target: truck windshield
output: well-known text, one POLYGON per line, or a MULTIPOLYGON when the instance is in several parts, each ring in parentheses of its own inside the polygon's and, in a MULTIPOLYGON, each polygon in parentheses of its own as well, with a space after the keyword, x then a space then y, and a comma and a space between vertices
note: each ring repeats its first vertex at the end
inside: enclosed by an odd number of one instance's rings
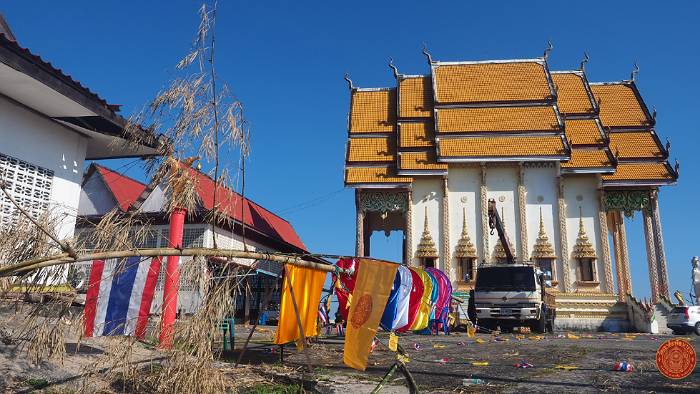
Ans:
POLYGON ((534 272, 532 267, 483 267, 478 270, 475 290, 490 291, 532 291, 536 290, 534 272))

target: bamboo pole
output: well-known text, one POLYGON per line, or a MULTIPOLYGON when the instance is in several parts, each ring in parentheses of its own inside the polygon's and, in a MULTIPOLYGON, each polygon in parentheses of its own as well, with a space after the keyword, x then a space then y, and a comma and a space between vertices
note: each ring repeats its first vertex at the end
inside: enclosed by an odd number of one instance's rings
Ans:
MULTIPOLYGON (((279 253, 271 253, 247 251, 228 249, 204 248, 186 248, 182 249, 172 248, 146 248, 142 249, 109 251, 86 253, 73 258, 63 253, 41 259, 35 259, 0 267, 0 276, 12 276, 24 272, 52 266, 80 262, 118 258, 137 257, 182 256, 203 256, 250 259, 255 260, 267 260, 327 272, 335 272, 337 268, 333 265, 320 263, 312 261, 312 257, 301 255, 294 255, 279 253)), ((234 262, 229 263, 250 268, 246 265, 234 262)), ((340 273, 348 273, 350 271, 338 268, 340 273)))
POLYGON ((302 350, 305 356, 309 372, 313 372, 311 365, 311 361, 308 353, 306 339, 298 308, 298 306, 292 284, 288 269, 285 267, 285 275, 287 283, 289 287, 291 297, 296 318, 300 336, 300 340, 302 345, 302 350))

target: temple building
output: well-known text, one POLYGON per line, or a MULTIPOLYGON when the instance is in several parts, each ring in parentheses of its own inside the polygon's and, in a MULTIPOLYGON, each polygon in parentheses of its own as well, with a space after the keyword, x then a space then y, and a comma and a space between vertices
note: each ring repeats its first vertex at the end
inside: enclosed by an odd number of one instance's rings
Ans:
POLYGON ((435 266, 449 275, 455 287, 465 290, 472 287, 480 265, 496 263, 506 257, 497 235, 488 229, 487 200, 495 199, 517 261, 530 261, 553 273, 559 325, 598 328, 611 318, 624 326, 626 315, 624 304, 633 292, 624 220, 639 212, 643 216, 653 303, 668 295, 668 280, 658 202, 660 186, 676 184, 679 166, 671 167, 668 162, 670 144, 663 145, 655 131, 655 112, 649 111, 635 83, 636 69, 629 80, 590 84, 585 71, 586 58, 577 70, 550 71, 546 53, 541 58, 482 61, 436 61, 425 51, 430 71, 423 75, 402 74, 390 63, 397 85, 384 88, 358 88, 346 77, 351 90, 344 184, 356 190, 356 253, 360 256, 371 256, 370 237, 373 231, 403 231, 403 264, 415 266, 435 266))

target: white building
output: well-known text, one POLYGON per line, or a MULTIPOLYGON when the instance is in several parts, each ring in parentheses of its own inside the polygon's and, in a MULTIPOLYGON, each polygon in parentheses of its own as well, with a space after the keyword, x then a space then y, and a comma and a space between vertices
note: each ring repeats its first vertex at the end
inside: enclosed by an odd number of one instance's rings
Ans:
MULTIPOLYGON (((0 179, 4 180, 12 197, 35 216, 48 210, 61 221, 56 231, 60 238, 72 237, 74 231, 85 160, 141 156, 156 153, 156 137, 143 133, 146 145, 138 147, 122 147, 125 120, 117 114, 118 107, 111 105, 67 74, 19 44, 0 14, 0 179)), ((4 194, 0 194, 0 226, 12 226, 20 213, 4 194)))
POLYGON ((658 207, 658 187, 676 183, 678 170, 668 165, 668 147, 663 147, 655 131, 655 118, 643 101, 634 80, 596 84, 588 83, 583 62, 579 70, 550 72, 546 57, 534 59, 450 62, 433 61, 428 54, 430 72, 426 75, 401 75, 393 65, 396 88, 356 88, 348 78, 351 96, 344 184, 356 190, 356 255, 371 256, 370 237, 373 231, 402 231, 404 235, 403 262, 408 265, 438 267, 451 277, 455 288, 466 291, 472 287, 480 264, 493 264, 504 257, 497 235, 488 230, 487 200, 494 199, 501 214, 517 261, 532 261, 553 273, 558 307, 558 325, 597 328, 615 319, 625 320, 627 295, 632 293, 624 218, 642 210, 646 226, 649 271, 653 302, 668 296, 668 279, 658 207))

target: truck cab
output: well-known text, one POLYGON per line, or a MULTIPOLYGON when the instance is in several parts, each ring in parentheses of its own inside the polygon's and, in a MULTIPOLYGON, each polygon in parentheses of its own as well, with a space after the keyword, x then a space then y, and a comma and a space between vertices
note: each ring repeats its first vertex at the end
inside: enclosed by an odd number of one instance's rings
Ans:
POLYGON ((521 263, 523 264, 507 264, 479 267, 474 292, 474 308, 475 316, 480 324, 489 328, 499 326, 503 328, 511 328, 515 326, 529 326, 536 332, 552 331, 555 312, 553 307, 545 302, 546 274, 538 270, 531 264, 521 263))

